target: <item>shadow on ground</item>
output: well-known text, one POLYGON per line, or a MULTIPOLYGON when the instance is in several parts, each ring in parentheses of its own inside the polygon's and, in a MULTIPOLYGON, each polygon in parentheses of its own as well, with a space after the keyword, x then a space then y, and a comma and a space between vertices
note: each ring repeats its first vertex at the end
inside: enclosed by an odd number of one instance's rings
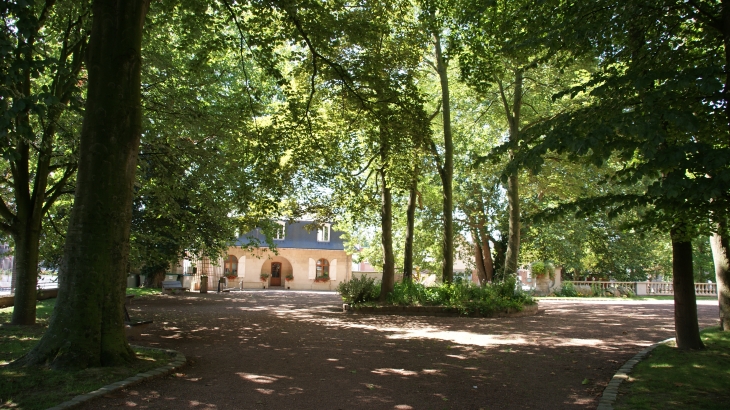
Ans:
MULTIPOLYGON (((671 302, 581 303, 566 301, 542 301, 539 315, 520 318, 474 318, 369 316, 340 313, 340 297, 332 293, 277 291, 256 291, 225 294, 142 297, 130 307, 131 315, 156 322, 134 343, 178 350, 190 357, 190 365, 171 377, 153 380, 88 404, 85 408, 124 407, 159 409, 584 409, 596 408, 598 396, 617 369, 643 347, 673 336, 673 307, 671 302)), ((717 324, 717 305, 698 305, 701 327, 717 324)))

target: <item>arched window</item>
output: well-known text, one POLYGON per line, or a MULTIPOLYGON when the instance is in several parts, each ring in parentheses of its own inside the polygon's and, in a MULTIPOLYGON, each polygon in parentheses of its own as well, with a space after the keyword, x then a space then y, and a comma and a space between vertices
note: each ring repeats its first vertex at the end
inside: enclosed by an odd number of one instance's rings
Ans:
POLYGON ((317 261, 316 270, 316 278, 329 277, 329 262, 325 259, 320 259, 317 261))
POLYGON ((238 261, 236 257, 232 255, 228 255, 224 263, 224 276, 237 276, 237 269, 238 261))

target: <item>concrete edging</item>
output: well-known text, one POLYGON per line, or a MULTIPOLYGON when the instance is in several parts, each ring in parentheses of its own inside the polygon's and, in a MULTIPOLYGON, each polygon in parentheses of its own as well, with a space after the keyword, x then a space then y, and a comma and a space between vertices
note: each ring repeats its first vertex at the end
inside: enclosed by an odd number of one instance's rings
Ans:
POLYGON ((493 312, 492 314, 484 315, 478 314, 464 315, 457 311, 453 308, 441 306, 369 306, 354 308, 347 304, 342 305, 344 313, 357 314, 388 315, 419 316, 463 317, 487 318, 506 317, 521 317, 534 315, 538 313, 538 302, 533 305, 524 305, 522 310, 518 311, 509 309, 507 311, 493 312))
MULTIPOLYGON (((58 292, 58 288, 42 288, 37 290, 37 301, 49 299, 57 297, 58 292)), ((14 306, 14 295, 0 297, 0 308, 10 307, 14 306)))
POLYGON ((71 409, 96 398, 156 377, 167 375, 181 368, 185 365, 187 358, 181 353, 174 350, 132 345, 133 348, 140 350, 155 350, 174 354, 172 361, 166 365, 143 373, 139 373, 124 380, 107 385, 89 393, 77 396, 67 401, 52 407, 46 410, 54 410, 71 409))
POLYGON ((633 370, 634 366, 642 360, 653 350, 658 346, 675 340, 675 338, 670 338, 649 346, 644 349, 627 361, 624 364, 615 374, 604 390, 598 404, 597 410, 613 410, 613 406, 617 398, 618 390, 622 382, 628 378, 628 374, 633 370))

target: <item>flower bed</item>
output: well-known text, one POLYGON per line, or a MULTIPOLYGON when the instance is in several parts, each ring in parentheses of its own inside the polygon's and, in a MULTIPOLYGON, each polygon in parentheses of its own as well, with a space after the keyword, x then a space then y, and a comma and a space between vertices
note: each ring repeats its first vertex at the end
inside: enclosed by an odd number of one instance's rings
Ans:
POLYGON ((482 314, 478 312, 465 313, 454 307, 436 306, 397 306, 391 305, 369 306, 351 306, 347 304, 343 304, 343 312, 350 313, 383 315, 392 314, 410 316, 430 316, 453 317, 457 316, 478 317, 521 317, 534 315, 538 313, 538 303, 528 305, 524 305, 521 309, 509 308, 482 314))
POLYGON ((418 283, 396 283, 385 304, 375 304, 380 292, 380 284, 369 278, 360 277, 340 284, 337 289, 347 305, 356 311, 372 313, 437 314, 490 317, 502 314, 515 314, 526 309, 533 314, 537 312, 537 303, 532 297, 516 286, 516 280, 512 278, 502 282, 480 286, 470 283, 456 283, 427 287, 418 283))

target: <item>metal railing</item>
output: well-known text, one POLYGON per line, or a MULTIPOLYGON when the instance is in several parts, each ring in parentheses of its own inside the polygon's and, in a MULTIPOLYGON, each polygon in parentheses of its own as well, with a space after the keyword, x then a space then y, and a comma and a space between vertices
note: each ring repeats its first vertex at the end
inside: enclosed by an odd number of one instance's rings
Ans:
MULTIPOLYGON (((588 286, 594 289, 604 290, 623 287, 627 288, 637 295, 673 295, 674 293, 672 282, 629 282, 607 281, 571 281, 576 286, 588 286)), ((695 293, 699 296, 713 296, 717 295, 717 285, 714 283, 695 283, 695 293)))

